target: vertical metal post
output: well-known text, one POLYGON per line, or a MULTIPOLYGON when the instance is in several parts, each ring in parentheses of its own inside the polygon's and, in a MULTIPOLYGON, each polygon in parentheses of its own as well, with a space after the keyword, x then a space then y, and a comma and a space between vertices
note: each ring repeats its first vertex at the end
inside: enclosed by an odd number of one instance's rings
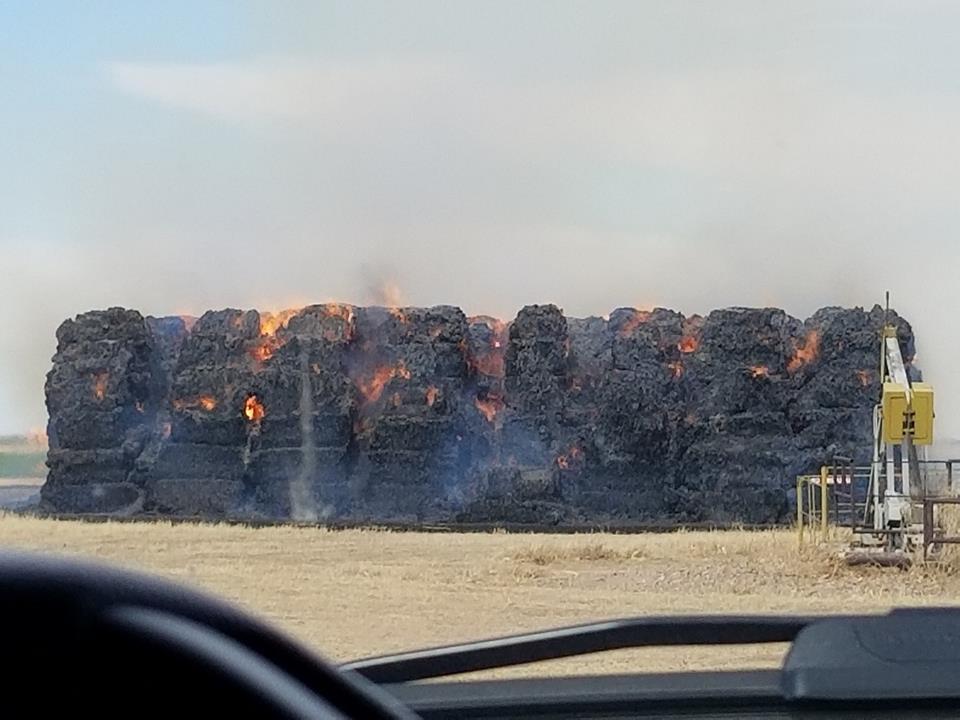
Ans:
POLYGON ((820 491, 821 515, 821 529, 822 539, 826 540, 827 535, 828 523, 828 469, 825 465, 821 467, 821 487, 820 491))
POLYGON ((923 557, 925 562, 927 560, 928 552, 933 536, 933 502, 928 498, 924 496, 923 503, 923 557))
POLYGON ((798 536, 798 543, 802 548, 804 531, 803 508, 803 495, 802 490, 803 480, 802 476, 797 476, 796 481, 797 518, 798 536))
POLYGON ((906 436, 901 445, 901 481, 902 493, 908 500, 911 494, 910 471, 910 441, 906 436))
POLYGON ((883 499, 886 500, 887 496, 891 496, 896 494, 896 467, 894 449, 895 445, 886 445, 886 480, 883 499))

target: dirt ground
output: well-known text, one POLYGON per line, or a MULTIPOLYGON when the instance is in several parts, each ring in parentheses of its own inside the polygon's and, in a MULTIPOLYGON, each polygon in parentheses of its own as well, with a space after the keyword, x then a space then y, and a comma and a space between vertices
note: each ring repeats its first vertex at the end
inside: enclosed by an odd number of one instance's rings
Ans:
MULTIPOLYGON (((879 611, 898 605, 960 604, 960 576, 950 567, 915 567, 909 571, 844 567, 836 558, 836 548, 808 549, 801 553, 793 531, 738 532, 682 532, 658 535, 564 535, 413 533, 280 527, 256 529, 238 526, 164 523, 90 523, 33 519, 8 514, 0 517, 0 547, 82 555, 154 573, 221 595, 259 614, 329 658, 340 661, 377 654, 623 616, 674 613, 814 613, 879 611)), ((783 646, 736 648, 676 648, 621 651, 518 668, 499 675, 594 673, 703 668, 768 667, 781 662, 783 646)))

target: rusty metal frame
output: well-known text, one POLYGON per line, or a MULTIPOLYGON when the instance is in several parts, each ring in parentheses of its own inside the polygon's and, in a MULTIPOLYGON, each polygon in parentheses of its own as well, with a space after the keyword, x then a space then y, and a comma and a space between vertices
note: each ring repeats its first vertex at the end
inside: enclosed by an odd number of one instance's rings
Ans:
POLYGON ((939 505, 960 505, 960 497, 924 497, 923 502, 923 557, 925 562, 928 558, 929 551, 932 546, 950 544, 960 544, 960 535, 936 537, 934 533, 934 506, 939 505))

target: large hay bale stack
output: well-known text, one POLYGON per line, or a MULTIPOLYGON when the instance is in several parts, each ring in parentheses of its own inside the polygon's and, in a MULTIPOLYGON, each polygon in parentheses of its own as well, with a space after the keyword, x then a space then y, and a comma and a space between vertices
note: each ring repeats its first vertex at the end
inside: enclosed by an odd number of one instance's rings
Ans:
MULTIPOLYGON (((324 303, 278 314, 234 310, 210 311, 198 319, 144 318, 135 311, 118 309, 84 314, 63 324, 47 387, 51 442, 43 506, 65 512, 148 512, 183 515, 413 521, 446 520, 515 522, 778 521, 788 518, 788 496, 794 476, 840 453, 862 459, 870 444, 870 413, 879 387, 874 364, 883 310, 825 308, 803 322, 777 309, 729 308, 690 318, 670 310, 617 309, 607 318, 568 318, 554 305, 525 306, 510 323, 483 316, 468 318, 457 308, 364 308, 324 303)), ((905 357, 913 358, 913 338, 908 323, 893 315, 905 357)))

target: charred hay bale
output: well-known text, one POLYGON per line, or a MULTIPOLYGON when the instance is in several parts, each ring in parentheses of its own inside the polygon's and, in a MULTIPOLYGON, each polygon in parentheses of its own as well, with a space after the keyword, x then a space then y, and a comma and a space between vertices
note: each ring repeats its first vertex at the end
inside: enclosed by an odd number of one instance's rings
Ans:
POLYGON ((143 490, 132 483, 96 482, 82 485, 50 486, 46 483, 41 489, 41 509, 57 512, 84 514, 107 514, 128 515, 141 511, 143 506, 143 490))
POLYGON ((155 463, 145 474, 151 478, 163 478, 184 479, 188 478, 207 479, 242 480, 246 471, 244 448, 236 446, 224 446, 208 444, 194 444, 172 443, 162 446, 155 463))
MULTIPOLYGON (((206 313, 192 326, 182 318, 147 318, 119 309, 85 315, 64 324, 48 388, 51 446, 46 497, 75 501, 59 490, 77 487, 77 507, 122 506, 124 481, 146 488, 145 505, 156 512, 265 515, 279 517, 448 518, 472 508, 475 517, 516 521, 542 513, 567 520, 741 519, 777 516, 778 483, 837 453, 851 454, 869 446, 871 408, 880 389, 875 364, 883 310, 825 308, 803 323, 778 310, 734 308, 688 318, 663 308, 648 311, 620 308, 604 318, 566 319, 555 305, 528 306, 509 324, 487 317, 466 318, 458 308, 361 308, 327 303, 275 314, 233 310, 206 313), (501 492, 504 478, 511 478, 511 492, 501 492), (780 453, 779 472, 770 457, 780 453)), ((906 359, 913 357, 913 335, 908 324, 891 312, 906 359)))
POLYGON ((559 308, 554 305, 532 305, 522 308, 509 328, 509 341, 505 358, 505 384, 507 404, 521 416, 532 416, 551 426, 559 422, 568 367, 569 342, 566 320, 559 308))
POLYGON ((125 450, 121 448, 101 448, 97 449, 77 450, 49 449, 47 460, 48 471, 47 486, 54 487, 89 485, 99 483, 121 483, 127 481, 137 455, 136 451, 125 450))
POLYGON ((168 392, 170 379, 172 378, 180 353, 183 343, 188 336, 190 328, 196 323, 196 318, 186 316, 160 317, 147 316, 145 320, 150 332, 154 338, 155 348, 159 356, 159 365, 163 373, 163 390, 164 396, 168 392))
POLYGON ((718 435, 689 447, 680 459, 676 484, 670 494, 675 517, 682 521, 699 521, 767 523, 784 521, 788 513, 787 495, 796 481, 784 459, 791 455, 792 448, 788 439, 773 437, 761 439, 745 439, 718 435))
POLYGON ((255 453, 251 459, 247 483, 251 493, 251 510, 257 514, 272 517, 292 517, 298 519, 321 519, 345 513, 350 505, 349 478, 349 458, 345 448, 333 447, 320 448, 304 447, 300 448, 263 449, 255 453))
POLYGON ((232 515, 240 508, 243 486, 241 481, 212 478, 202 480, 192 476, 187 479, 167 478, 150 480, 147 486, 147 498, 144 504, 144 511, 166 515, 211 518, 220 518, 232 515))
POLYGON ((41 493, 43 507, 62 512, 106 512, 125 511, 139 502, 139 492, 126 482, 133 468, 135 460, 149 439, 164 389, 163 374, 152 334, 140 313, 119 308, 82 314, 63 323, 57 332, 58 346, 45 388, 49 416, 48 429, 50 445, 48 456, 49 475, 41 493))
POLYGON ((57 331, 58 345, 46 383, 46 402, 51 421, 49 431, 51 448, 90 449, 101 447, 119 447, 127 438, 128 432, 149 423, 155 413, 162 387, 153 339, 142 316, 135 311, 112 308, 106 311, 93 311, 64 322, 57 331))

